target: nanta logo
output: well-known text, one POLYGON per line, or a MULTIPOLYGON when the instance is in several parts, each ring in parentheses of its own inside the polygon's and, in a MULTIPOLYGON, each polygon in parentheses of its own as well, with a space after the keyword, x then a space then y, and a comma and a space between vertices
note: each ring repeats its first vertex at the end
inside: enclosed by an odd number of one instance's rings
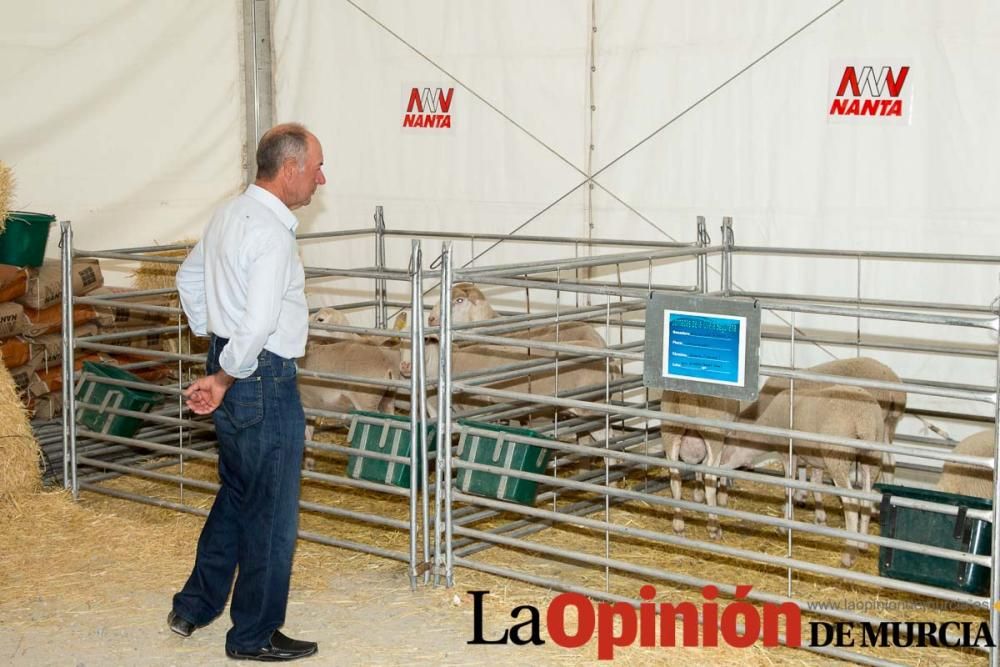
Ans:
POLYGON ((836 84, 835 93, 829 111, 830 117, 881 117, 908 118, 912 86, 906 88, 907 78, 910 72, 910 66, 902 65, 895 68, 889 65, 875 66, 868 65, 862 66, 848 65, 842 68, 831 69, 831 84, 836 84))
POLYGON ((403 128, 421 128, 450 129, 452 125, 451 107, 454 94, 454 88, 448 88, 412 87, 409 93, 402 124, 403 128))

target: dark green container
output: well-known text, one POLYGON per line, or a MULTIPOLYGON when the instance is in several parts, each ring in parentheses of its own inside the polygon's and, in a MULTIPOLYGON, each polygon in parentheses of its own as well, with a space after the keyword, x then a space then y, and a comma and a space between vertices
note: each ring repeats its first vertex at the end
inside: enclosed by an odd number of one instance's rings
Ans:
POLYGON ((51 223, 55 221, 55 215, 26 212, 12 211, 7 214, 5 231, 0 236, 0 263, 21 267, 26 266, 39 267, 43 262, 51 223))
POLYGON ((547 466, 552 450, 517 440, 524 437, 540 439, 549 439, 532 430, 464 420, 458 420, 461 425, 496 432, 497 436, 491 437, 462 431, 457 454, 460 460, 494 467, 498 469, 497 473, 466 469, 459 469, 456 478, 456 486, 462 491, 470 494, 528 505, 534 505, 537 492, 537 482, 502 473, 506 470, 543 474, 547 466))
MULTIPOLYGON (((981 498, 928 490, 877 483, 874 487, 884 495, 880 515, 881 536, 950 549, 974 555, 989 555, 991 550, 991 526, 989 522, 966 517, 966 509, 992 510, 992 502, 981 498), (901 497, 960 507, 958 516, 948 515, 926 510, 890 505, 887 500, 892 496, 901 497)), ((990 567, 982 566, 880 546, 879 561, 879 575, 979 595, 988 595, 990 567)))
MULTIPOLYGON (((409 458, 411 454, 411 433, 409 429, 395 425, 396 423, 409 425, 411 418, 375 412, 354 410, 348 437, 352 449, 409 458)), ((403 488, 410 488, 410 464, 366 457, 352 454, 348 459, 347 472, 350 477, 387 484, 403 488)), ((436 446, 436 424, 428 423, 427 430, 428 451, 433 451, 436 446)))
POLYGON ((82 371, 96 377, 87 378, 76 391, 76 401, 99 406, 95 408, 79 408, 78 413, 78 423, 95 432, 122 437, 132 438, 145 421, 141 418, 111 414, 106 411, 107 407, 148 413, 154 405, 158 404, 161 398, 160 394, 143 390, 102 383, 99 378, 108 378, 136 382, 144 382, 138 376, 112 365, 89 362, 84 362, 82 371))

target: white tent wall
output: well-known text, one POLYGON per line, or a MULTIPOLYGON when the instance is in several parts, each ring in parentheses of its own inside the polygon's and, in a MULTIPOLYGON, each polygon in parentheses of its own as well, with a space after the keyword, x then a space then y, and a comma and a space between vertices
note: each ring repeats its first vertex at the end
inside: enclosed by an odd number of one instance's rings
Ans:
MULTIPOLYGON (((272 10, 276 119, 305 121, 324 141, 330 182, 300 214, 305 232, 369 226, 375 205, 382 204, 390 228, 492 233, 694 240, 694 216, 706 215, 716 243, 721 216, 734 216, 737 244, 969 253, 993 252, 999 247, 1000 169, 992 158, 1000 130, 991 117, 1000 97, 994 66, 1000 55, 1000 7, 984 0, 950 4, 941 0, 846 2, 759 0, 747 2, 560 0, 550 2, 467 0, 421 2, 274 0, 272 10), (912 111, 906 124, 865 117, 850 123, 831 122, 829 110, 842 64, 908 66, 912 111), (451 89, 450 129, 404 128, 402 123, 412 89, 451 89), (600 187, 578 187, 593 172, 600 187)), ((0 158, 14 167, 18 182, 15 207, 50 212, 74 221, 78 247, 101 248, 164 243, 200 234, 214 205, 241 188, 244 132, 241 1, 96 0, 88 3, 39 0, 31 3, 4 2, 0 33, 0 158)), ((747 289, 823 294, 988 304, 999 290, 994 268, 943 265, 740 257, 735 260, 735 280, 747 289)), ((902 375, 988 384, 992 371, 986 363, 948 365, 910 355, 899 368, 902 375)), ((304 259, 311 265, 372 265, 372 241, 304 244, 304 259)), ((478 265, 551 257, 554 249, 506 241, 475 260, 478 265)), ((314 304, 350 301, 371 292, 370 281, 335 281, 311 296, 314 304)), ((462 265, 491 245, 481 240, 456 245, 456 260, 462 265)), ((409 242, 389 239, 389 265, 405 267, 409 242)), ((763 361, 787 363, 789 350, 774 349, 763 361)), ((864 323, 866 333, 894 332, 895 327, 864 323)), ((424 254, 436 255, 437 241, 427 241, 424 254)), ((968 340, 990 343, 991 337, 973 333, 968 340)), ((641 281, 641 268, 622 277, 641 281)))
MULTIPOLYGON (((484 2, 358 3, 370 16, 346 2, 321 3, 283 0, 275 3, 274 28, 277 121, 299 119, 315 130, 324 143, 328 183, 300 215, 305 232, 369 226, 375 205, 382 204, 389 228, 507 233, 583 180, 578 170, 585 169, 586 99, 589 4, 571 0, 555 2, 484 2), (402 128, 402 121, 411 88, 454 88, 451 130, 402 128), (525 128, 519 129, 414 51, 418 50, 525 128), (388 30, 410 43, 412 50, 388 30)), ((525 234, 584 235, 585 231, 584 195, 579 190, 526 227, 525 234)), ((371 265, 373 254, 371 241, 338 242, 336 258, 330 258, 328 244, 305 247, 306 264, 332 264, 350 257, 350 266, 371 265)), ((504 243, 478 260, 477 265, 552 257, 552 248, 504 243)), ((406 266, 410 242, 390 239, 388 262, 397 269, 406 266)), ((471 243, 456 244, 456 263, 463 264, 473 256, 471 243)), ((339 287, 336 297, 317 296, 312 302, 343 302, 346 293, 339 287)), ((424 253, 437 255, 441 243, 427 240, 424 253)), ((477 242, 476 253, 485 249, 489 243, 477 242)))
MULTIPOLYGON (((602 188, 580 188, 524 227, 521 233, 694 241, 696 215, 705 215, 716 243, 722 215, 733 216, 737 244, 987 254, 1000 249, 1000 174, 992 154, 1000 129, 991 119, 1000 97, 994 66, 1000 55, 1000 8, 989 2, 948 3, 941 0, 860 2, 761 0, 750 2, 564 0, 544 3, 443 0, 421 3, 279 1, 274 4, 278 120, 301 119, 315 128, 326 144, 330 183, 304 217, 309 231, 366 225, 376 204, 384 204, 389 227, 508 233, 584 180, 592 141, 591 169, 602 188), (835 123, 828 112, 845 65, 908 67, 912 109, 907 123, 869 117, 835 123), (402 129, 407 90, 423 87, 456 87, 452 131, 402 129), (468 92, 466 85, 533 134, 537 141, 468 92)), ((999 291, 995 268, 742 256, 735 259, 735 280, 747 289, 839 296, 989 304, 999 291)), ((992 385, 993 364, 896 355, 900 375, 992 385)), ((481 264, 523 261, 554 252, 506 242, 476 261, 481 264)), ((909 326, 907 334, 991 343, 990 335, 909 326)), ((853 330, 855 323, 800 315, 795 324, 853 330)), ((371 242, 341 246, 361 265, 370 264, 371 242)), ((798 366, 830 359, 821 349, 805 347, 795 355, 798 366)), ((766 348, 764 363, 790 363, 788 346, 766 348)), ((864 333, 899 333, 899 325, 865 322, 864 333)), ((409 246, 398 242, 389 262, 403 267, 409 246)), ((459 264, 472 254, 467 244, 457 245, 459 264)), ((644 269, 634 268, 624 278, 645 281, 644 269)), ((349 300, 343 295, 324 294, 323 303, 349 300)), ((915 401, 941 406, 937 398, 915 401)), ((436 240, 424 252, 436 254, 436 240)))
MULTIPOLYGON (((241 24, 239 0, 212 2, 164 0, 96 0, 80 3, 55 0, 4 1, 0 21, 0 158, 13 167, 17 180, 15 208, 56 214, 73 222, 76 246, 90 250, 164 243, 199 235, 217 203, 238 191, 243 181, 243 78, 241 74, 241 24)), ((58 227, 53 225, 47 255, 57 256, 58 227)))

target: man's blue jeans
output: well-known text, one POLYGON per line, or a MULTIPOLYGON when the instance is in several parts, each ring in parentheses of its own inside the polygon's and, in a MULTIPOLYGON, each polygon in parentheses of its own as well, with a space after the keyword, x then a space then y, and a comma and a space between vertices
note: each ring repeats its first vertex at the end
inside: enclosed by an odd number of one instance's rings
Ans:
MULTIPOLYGON (((234 575, 239 569, 230 610, 233 626, 227 634, 226 648, 238 651, 253 651, 266 646, 273 631, 284 625, 293 554, 297 536, 300 477, 304 443, 305 420, 296 382, 296 363, 263 350, 254 375, 234 382, 213 415, 219 447, 218 469, 221 485, 198 542, 195 566, 184 588, 173 597, 173 609, 178 615, 198 626, 207 624, 223 612, 234 575)), ((206 369, 209 374, 219 371, 218 357, 227 340, 212 336, 206 369)))

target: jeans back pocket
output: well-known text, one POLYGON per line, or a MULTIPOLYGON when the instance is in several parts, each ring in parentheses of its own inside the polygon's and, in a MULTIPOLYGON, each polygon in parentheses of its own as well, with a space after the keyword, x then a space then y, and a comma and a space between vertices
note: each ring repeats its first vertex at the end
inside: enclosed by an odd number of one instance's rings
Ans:
POLYGON ((252 376, 247 378, 236 380, 226 393, 222 402, 222 408, 234 426, 239 429, 250 427, 262 421, 264 416, 264 405, 262 379, 258 376, 252 376))

